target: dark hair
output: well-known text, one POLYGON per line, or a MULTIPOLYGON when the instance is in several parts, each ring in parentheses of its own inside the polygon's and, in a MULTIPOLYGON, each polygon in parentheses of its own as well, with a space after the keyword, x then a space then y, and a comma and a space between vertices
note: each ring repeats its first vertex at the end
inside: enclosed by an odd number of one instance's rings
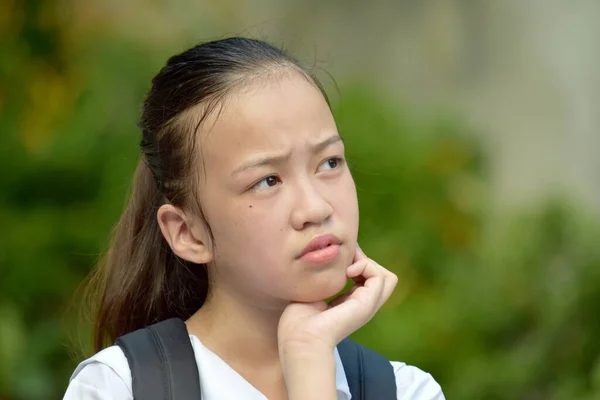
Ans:
POLYGON ((317 79, 294 59, 281 50, 263 41, 252 39, 236 37, 204 43, 172 57, 153 80, 151 88, 145 100, 140 126, 142 131, 141 157, 136 170, 128 203, 113 233, 109 249, 92 275, 90 288, 94 291, 93 344, 96 351, 113 343, 117 337, 162 320, 173 317, 187 319, 204 304, 208 291, 208 276, 206 267, 183 260, 173 253, 160 231, 156 214, 161 204, 170 203, 185 210, 193 210, 203 217, 200 205, 196 199, 199 178, 196 166, 201 161, 195 146, 198 129, 207 116, 223 104, 223 99, 234 89, 241 88, 258 79, 267 79, 293 71, 298 72, 314 85, 327 97, 317 79))

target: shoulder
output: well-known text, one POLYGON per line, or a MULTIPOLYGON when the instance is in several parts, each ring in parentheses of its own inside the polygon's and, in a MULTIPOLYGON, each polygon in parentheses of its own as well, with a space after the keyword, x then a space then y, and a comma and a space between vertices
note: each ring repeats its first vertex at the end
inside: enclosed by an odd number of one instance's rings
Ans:
POLYGON ((71 376, 64 400, 84 399, 99 399, 132 400, 133 398, 131 387, 132 383, 131 372, 126 358, 120 347, 116 346, 111 346, 99 352, 90 358, 83 361, 79 364, 71 376))
POLYGON ((393 368, 396 381, 397 393, 397 398, 404 400, 444 400, 445 398, 440 386, 431 375, 414 366, 407 365, 403 362, 391 361, 392 368, 393 368))

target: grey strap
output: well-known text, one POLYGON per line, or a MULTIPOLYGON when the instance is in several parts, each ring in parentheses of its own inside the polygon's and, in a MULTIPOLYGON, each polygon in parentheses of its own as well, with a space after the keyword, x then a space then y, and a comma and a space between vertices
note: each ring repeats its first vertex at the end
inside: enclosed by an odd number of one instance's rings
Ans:
POLYGON ((120 337, 116 340, 116 344, 121 347, 127 358, 132 374, 133 397, 137 400, 200 400, 201 396, 198 368, 185 324, 181 319, 173 318, 158 323, 120 337))
POLYGON ((395 376, 392 365, 385 357, 349 339, 345 339, 337 346, 347 379, 350 391, 352 396, 352 400, 397 400, 397 390, 395 376))

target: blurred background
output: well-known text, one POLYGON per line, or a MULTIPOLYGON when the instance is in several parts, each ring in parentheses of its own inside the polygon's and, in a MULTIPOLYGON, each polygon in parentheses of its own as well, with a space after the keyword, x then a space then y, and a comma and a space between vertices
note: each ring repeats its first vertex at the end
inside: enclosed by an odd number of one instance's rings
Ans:
POLYGON ((301 1, 181 0, 80 1, 4 0, 0 1, 0 183, 0 399, 61 399, 74 367, 89 350, 86 325, 81 326, 75 291, 105 248, 110 230, 119 217, 138 155, 139 132, 136 126, 143 98, 152 78, 170 56, 202 41, 238 34, 261 38, 283 47, 309 66, 315 66, 331 96, 340 131, 345 138, 358 189, 361 211, 360 241, 367 254, 397 273, 401 280, 391 300, 354 338, 393 359, 413 364, 433 374, 449 399, 600 399, 600 156, 600 23, 600 1, 492 0, 301 1))

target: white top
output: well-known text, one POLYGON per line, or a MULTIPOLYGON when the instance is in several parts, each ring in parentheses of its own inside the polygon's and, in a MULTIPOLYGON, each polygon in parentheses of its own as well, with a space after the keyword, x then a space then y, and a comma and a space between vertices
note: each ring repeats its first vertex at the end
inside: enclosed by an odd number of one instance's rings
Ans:
MULTIPOLYGON (((73 374, 63 400, 133 400, 131 372, 126 357, 119 346, 111 346, 99 352, 92 357, 80 363, 73 374)), ((225 361, 204 346, 196 336, 189 335, 199 371, 202 399, 211 400, 245 399, 250 400, 268 400, 265 396, 228 365, 225 361)), ((400 362, 391 362, 395 373, 397 389, 397 399, 408 400, 445 400, 440 385, 428 374, 419 369, 400 362)), ((351 395, 343 367, 337 349, 335 348, 337 400, 351 400, 351 395)))

